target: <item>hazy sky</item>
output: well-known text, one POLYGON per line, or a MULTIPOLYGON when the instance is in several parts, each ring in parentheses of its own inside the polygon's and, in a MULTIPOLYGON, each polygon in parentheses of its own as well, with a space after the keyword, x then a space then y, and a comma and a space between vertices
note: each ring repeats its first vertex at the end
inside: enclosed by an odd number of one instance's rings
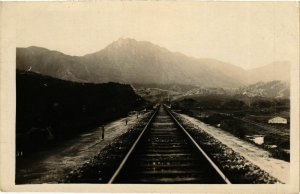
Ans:
POLYGON ((82 55, 97 51, 121 37, 129 37, 138 40, 146 40, 166 48, 172 51, 176 51, 199 58, 213 58, 234 64, 247 69, 263 65, 280 60, 296 61, 298 54, 297 46, 299 42, 298 21, 298 7, 296 2, 285 3, 281 2, 274 3, 236 2, 195 2, 191 3, 166 1, 162 2, 120 2, 88 3, 51 3, 38 3, 19 6, 14 9, 17 14, 17 47, 25 47, 34 45, 60 51, 70 55, 82 55))

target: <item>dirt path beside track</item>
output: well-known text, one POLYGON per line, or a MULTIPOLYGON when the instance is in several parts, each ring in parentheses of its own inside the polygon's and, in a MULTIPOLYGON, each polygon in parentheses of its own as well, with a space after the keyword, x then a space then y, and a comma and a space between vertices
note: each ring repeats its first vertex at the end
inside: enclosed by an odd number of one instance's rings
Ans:
POLYGON ((91 157, 92 157, 99 153, 105 146, 109 144, 117 137, 121 135, 136 124, 149 113, 147 113, 136 118, 136 115, 127 117, 128 121, 128 125, 125 125, 125 117, 105 125, 105 139, 101 140, 101 127, 89 131, 81 134, 77 137, 71 139, 58 145, 52 149, 41 151, 21 159, 18 163, 18 167, 16 170, 16 184, 29 184, 52 183, 56 183, 65 175, 82 164, 89 161, 91 157))

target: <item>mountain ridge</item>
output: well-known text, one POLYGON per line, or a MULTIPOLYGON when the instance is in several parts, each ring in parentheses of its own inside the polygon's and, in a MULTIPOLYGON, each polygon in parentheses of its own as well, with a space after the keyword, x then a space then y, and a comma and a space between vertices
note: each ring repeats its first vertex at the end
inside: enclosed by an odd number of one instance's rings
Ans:
MULTIPOLYGON (((66 80, 84 82, 102 83, 111 81, 131 84, 132 83, 186 84, 199 86, 236 87, 259 81, 269 81, 257 77, 257 75, 264 75, 265 69, 252 70, 250 71, 237 66, 214 59, 208 58, 200 58, 190 57, 184 54, 177 52, 172 52, 165 48, 159 46, 147 41, 137 41, 133 39, 126 38, 122 38, 111 43, 103 49, 93 53, 80 56, 70 56, 58 51, 48 49, 41 47, 33 46, 25 48, 17 48, 17 69, 23 70, 27 70, 66 80), (255 71, 261 71, 257 74, 255 71)), ((278 72, 273 71, 274 76, 269 77, 278 79, 278 72)), ((287 78, 286 72, 284 78, 287 78)))

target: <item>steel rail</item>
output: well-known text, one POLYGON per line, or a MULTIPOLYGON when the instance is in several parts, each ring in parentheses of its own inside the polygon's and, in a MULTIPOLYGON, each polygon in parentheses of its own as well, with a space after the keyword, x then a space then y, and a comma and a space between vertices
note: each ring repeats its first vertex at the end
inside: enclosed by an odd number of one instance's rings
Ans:
POLYGON ((148 122, 138 137, 135 141, 133 145, 131 146, 130 150, 129 150, 119 166, 109 181, 108 184, 112 184, 119 174, 125 164, 135 148, 138 143, 146 130, 147 130, 152 122, 160 107, 157 107, 155 111, 152 115, 148 122))
POLYGON ((225 176, 225 175, 219 168, 210 158, 198 144, 194 139, 178 121, 170 110, 164 105, 165 110, 167 110, 167 111, 172 118, 179 127, 187 136, 190 140, 204 156, 212 166, 217 172, 220 176, 227 184, 231 184, 230 180, 225 176))

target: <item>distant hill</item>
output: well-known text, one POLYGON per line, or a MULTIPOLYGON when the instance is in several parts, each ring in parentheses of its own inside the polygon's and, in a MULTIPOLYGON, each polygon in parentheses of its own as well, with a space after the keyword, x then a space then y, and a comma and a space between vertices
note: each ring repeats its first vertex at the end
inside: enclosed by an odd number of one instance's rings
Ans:
POLYGON ((260 81, 266 81, 266 72, 269 76, 269 79, 286 80, 289 70, 289 64, 280 62, 276 66, 271 68, 267 67, 248 71, 234 65, 213 59, 199 59, 187 56, 180 53, 170 51, 157 45, 144 41, 137 41, 133 39, 121 39, 113 42, 104 49, 94 53, 83 56, 71 56, 58 52, 39 47, 17 48, 17 54, 16 58, 17 64, 17 69, 35 72, 61 79, 79 82, 91 82, 95 83, 114 82, 133 84, 176 84, 200 86, 211 87, 237 87, 260 81), (280 67, 280 73, 278 73, 276 67, 280 67))
POLYGON ((290 106, 290 87, 288 82, 281 81, 277 80, 278 81, 260 82, 237 88, 210 88, 208 87, 196 88, 179 95, 174 95, 172 102, 172 107, 175 109, 179 109, 184 111, 187 113, 192 114, 191 110, 219 110, 236 114, 240 116, 245 116, 246 114, 253 115, 274 115, 285 115, 289 118, 290 106))
POLYGON ((249 83, 254 83, 258 81, 265 82, 269 82, 275 80, 281 80, 287 82, 289 82, 290 76, 290 66, 289 62, 285 61, 278 61, 258 68, 252 69, 247 72, 249 83))
POLYGON ((237 96, 254 97, 275 98, 281 98, 288 99, 290 96, 290 87, 289 83, 285 81, 275 80, 276 81, 262 82, 257 82, 257 83, 239 87, 237 88, 230 88, 214 87, 216 88, 208 87, 201 87, 192 89, 183 93, 179 96, 178 97, 182 98, 186 97, 207 96, 213 95, 216 96, 237 96))
POLYGON ((290 86, 288 82, 287 82, 276 80, 277 81, 264 82, 260 82, 243 87, 240 88, 236 90, 236 93, 241 95, 245 95, 250 97, 261 96, 259 97, 278 98, 289 98, 290 96, 290 86))
POLYGON ((39 47, 32 46, 27 48, 17 48, 16 63, 17 69, 26 71, 31 72, 39 73, 43 75, 47 75, 52 77, 61 79, 65 80, 81 82, 88 82, 87 77, 89 74, 88 70, 85 65, 86 64, 81 61, 80 57, 75 57, 63 54, 63 53, 55 51, 51 51, 47 49, 39 47))

